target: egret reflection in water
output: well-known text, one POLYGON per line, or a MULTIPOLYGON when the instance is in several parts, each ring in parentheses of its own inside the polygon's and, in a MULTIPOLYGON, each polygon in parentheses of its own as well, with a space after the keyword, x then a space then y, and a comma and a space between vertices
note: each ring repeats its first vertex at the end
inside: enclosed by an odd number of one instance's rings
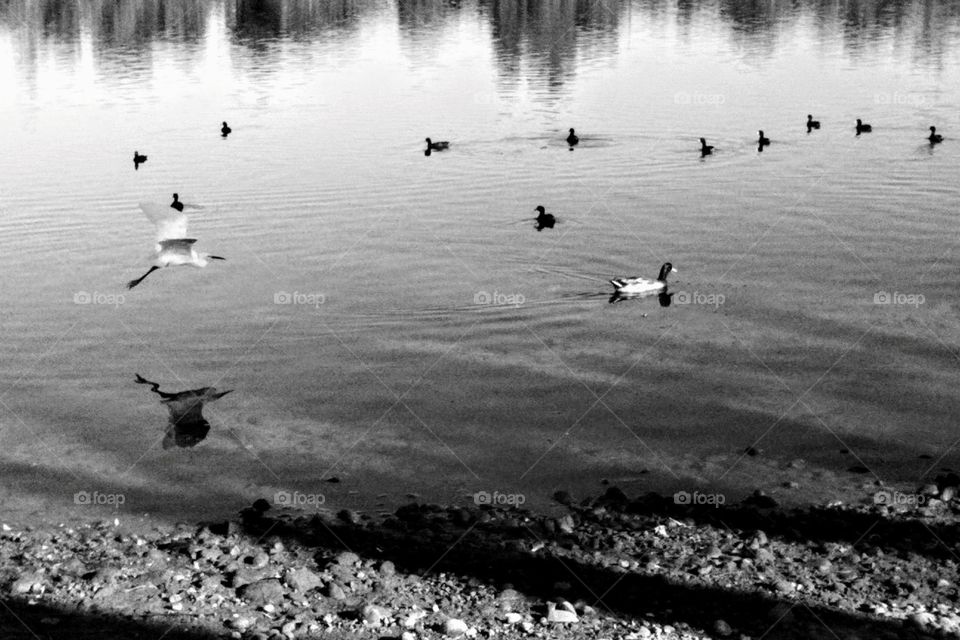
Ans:
POLYGON ((136 373, 136 383, 150 385, 152 391, 161 397, 161 403, 165 404, 170 412, 166 433, 162 443, 164 450, 176 446, 185 448, 195 446, 205 439, 210 429, 210 424, 201 413, 205 402, 211 402, 229 394, 232 390, 218 392, 214 386, 172 393, 159 391, 159 383, 151 382, 136 373))

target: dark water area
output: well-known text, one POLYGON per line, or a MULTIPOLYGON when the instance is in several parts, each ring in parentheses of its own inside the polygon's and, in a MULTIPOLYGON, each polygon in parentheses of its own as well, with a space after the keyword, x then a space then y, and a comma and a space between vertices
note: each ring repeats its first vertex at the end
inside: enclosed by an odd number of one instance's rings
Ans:
POLYGON ((609 480, 629 491, 713 491, 738 499, 760 487, 783 501, 850 497, 865 480, 911 486, 957 465, 958 358, 956 215, 960 194, 960 6, 953 2, 463 1, 54 2, 0 1, 0 271, 0 473, 8 509, 69 509, 76 491, 126 494, 125 510, 170 516, 232 512, 255 497, 323 494, 326 505, 374 510, 416 496, 456 503, 482 492, 526 496, 528 505, 546 503, 555 489, 598 494, 609 480), (129 291, 125 285, 149 268, 157 231, 137 203, 166 207, 175 191, 186 202, 192 247, 227 259, 204 268, 163 268, 129 291), (168 392, 216 387, 234 392, 202 407, 209 431, 190 446, 164 446, 169 410, 131 382, 138 371, 168 392), (667 295, 612 301, 611 278, 653 278, 664 261, 676 266, 667 295), (451 142, 448 150, 424 154, 426 137, 451 142), (855 119, 873 124, 873 132, 856 136, 855 119), (538 204, 555 217, 552 224, 536 221, 538 204), (772 142, 757 153, 760 129, 772 142), (930 125, 945 139, 929 144, 930 125), (149 159, 131 167, 134 150, 149 159), (808 113, 822 128, 807 130, 808 113))

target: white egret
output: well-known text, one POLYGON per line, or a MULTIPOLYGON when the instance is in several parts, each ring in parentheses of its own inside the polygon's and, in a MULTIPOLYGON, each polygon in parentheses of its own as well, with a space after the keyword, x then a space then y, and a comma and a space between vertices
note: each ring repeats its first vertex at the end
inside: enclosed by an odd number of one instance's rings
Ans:
POLYGON ((160 268, 172 266, 191 266, 199 268, 207 266, 209 260, 226 260, 222 257, 198 252, 193 247, 196 239, 187 237, 187 215, 171 207, 149 203, 140 203, 139 206, 144 213, 157 227, 157 243, 154 249, 154 263, 144 275, 128 283, 127 287, 131 289, 139 284, 149 275, 160 268))

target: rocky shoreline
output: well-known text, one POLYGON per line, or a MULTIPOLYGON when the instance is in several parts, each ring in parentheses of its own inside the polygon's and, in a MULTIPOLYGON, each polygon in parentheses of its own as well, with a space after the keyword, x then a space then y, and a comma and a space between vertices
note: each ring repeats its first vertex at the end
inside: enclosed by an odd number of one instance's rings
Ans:
POLYGON ((653 493, 631 498, 613 486, 598 498, 576 501, 563 491, 553 497, 567 509, 562 516, 547 516, 516 508, 405 505, 387 518, 347 512, 277 510, 261 499, 232 521, 191 525, 134 524, 111 520, 90 524, 19 528, 7 522, 0 533, 0 638, 90 638, 105 637, 281 639, 308 638, 603 638, 612 640, 729 638, 874 639, 960 637, 960 502, 955 497, 960 479, 950 474, 910 495, 881 488, 861 505, 836 504, 787 510, 760 492, 737 505, 693 504, 653 493))

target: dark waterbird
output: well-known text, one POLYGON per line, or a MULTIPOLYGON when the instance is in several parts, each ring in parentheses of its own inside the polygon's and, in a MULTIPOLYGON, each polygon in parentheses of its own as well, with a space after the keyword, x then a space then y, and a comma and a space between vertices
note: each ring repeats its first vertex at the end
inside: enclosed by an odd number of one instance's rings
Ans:
POLYGON ((943 136, 936 133, 936 126, 930 126, 929 129, 931 133, 928 139, 931 144, 935 144, 943 142, 943 136))
POLYGON ((184 204, 179 201, 179 197, 178 193, 173 193, 173 201, 170 205, 170 207, 178 211, 178 212, 182 212, 184 208, 184 204))
POLYGON ((866 132, 872 132, 872 125, 862 123, 861 119, 858 118, 856 121, 856 134, 859 135, 866 132))
POLYGON ((185 447, 193 447, 206 438, 211 426, 202 414, 203 404, 223 397, 233 390, 219 392, 214 386, 172 393, 159 391, 159 383, 151 382, 136 373, 135 383, 150 385, 151 391, 160 396, 162 404, 167 406, 169 413, 168 425, 162 445, 165 450, 174 446, 185 447))
POLYGON ((221 131, 222 137, 226 138, 232 131, 232 130, 228 125, 226 121, 225 120, 222 124, 221 131))
POLYGON ((579 141, 579 137, 575 133, 574 128, 570 128, 568 138, 567 136, 566 141, 570 147, 577 145, 579 141))
POLYGON ((134 161, 135 170, 138 170, 140 164, 144 163, 148 160, 146 155, 139 154, 139 152, 135 150, 134 154, 133 163, 134 161))
POLYGON ((432 142, 430 138, 426 138, 427 151, 440 151, 447 150, 450 145, 449 141, 444 141, 432 142))
POLYGON ((553 228, 556 223, 555 215, 546 213, 544 206, 537 206, 535 210, 539 213, 535 219, 536 225, 535 227, 538 232, 546 228, 553 228))
POLYGON ((806 125, 808 133, 812 130, 815 129, 819 130, 821 125, 819 121, 813 120, 813 116, 810 114, 808 114, 806 125))
POLYGON ((704 156, 712 154, 714 147, 713 145, 707 145, 705 138, 701 137, 699 140, 701 144, 701 156, 704 156))
POLYGON ((758 140, 758 151, 762 152, 764 147, 771 144, 770 139, 765 136, 763 130, 760 130, 758 140))

